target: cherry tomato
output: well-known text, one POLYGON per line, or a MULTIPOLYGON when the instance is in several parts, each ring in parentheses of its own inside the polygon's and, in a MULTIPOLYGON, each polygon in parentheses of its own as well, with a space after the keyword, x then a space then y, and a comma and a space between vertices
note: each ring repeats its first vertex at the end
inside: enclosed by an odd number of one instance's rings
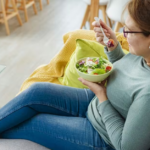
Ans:
POLYGON ((106 69, 106 71, 110 71, 112 67, 111 66, 107 66, 106 69))
POLYGON ((94 73, 94 75, 98 75, 98 73, 94 73))

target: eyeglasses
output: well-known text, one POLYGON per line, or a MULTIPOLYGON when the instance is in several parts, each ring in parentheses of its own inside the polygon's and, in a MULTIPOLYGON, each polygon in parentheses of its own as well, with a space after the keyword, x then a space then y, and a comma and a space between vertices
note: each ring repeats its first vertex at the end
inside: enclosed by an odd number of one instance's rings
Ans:
POLYGON ((125 27, 123 27, 123 33, 125 38, 127 38, 129 32, 130 33, 144 33, 146 32, 133 31, 125 31, 125 27))

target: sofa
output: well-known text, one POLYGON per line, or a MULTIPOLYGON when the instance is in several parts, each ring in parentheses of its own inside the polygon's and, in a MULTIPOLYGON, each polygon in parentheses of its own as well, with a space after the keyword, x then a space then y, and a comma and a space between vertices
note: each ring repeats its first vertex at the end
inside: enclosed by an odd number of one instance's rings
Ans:
POLYGON ((0 139, 0 150, 51 150, 47 148, 38 144, 27 140, 17 139, 0 139))
MULTIPOLYGON (((29 86, 35 82, 50 82, 60 84, 57 79, 59 77, 63 76, 64 70, 65 67, 76 47, 76 40, 79 39, 85 39, 92 40, 96 41, 94 31, 90 30, 75 30, 77 31, 70 32, 64 35, 63 39, 64 43, 64 47, 62 49, 51 61, 48 65, 44 65, 40 67, 38 67, 22 85, 20 92, 18 94, 24 90, 29 86), (45 75, 44 77, 43 79, 43 75, 45 75)), ((0 150, 51 150, 39 144, 27 140, 21 139, 0 139, 0 150)), ((126 39, 124 39, 122 34, 118 33, 116 33, 117 39, 121 44, 123 48, 128 50, 128 47, 126 39)))

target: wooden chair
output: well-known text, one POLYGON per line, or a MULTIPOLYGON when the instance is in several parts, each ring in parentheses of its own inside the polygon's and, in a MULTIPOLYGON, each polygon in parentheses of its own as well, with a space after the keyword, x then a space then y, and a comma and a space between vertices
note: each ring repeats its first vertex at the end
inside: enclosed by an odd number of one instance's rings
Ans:
POLYGON ((11 9, 7 8, 7 10, 5 7, 4 0, 0 0, 1 11, 0 12, 0 23, 4 23, 6 28, 6 32, 8 36, 10 33, 9 27, 8 24, 8 20, 16 16, 17 16, 18 21, 21 26, 22 24, 22 22, 16 6, 14 0, 6 0, 6 6, 7 6, 11 5, 11 9))
MULTIPOLYGON (((40 10, 42 10, 43 9, 42 0, 38 0, 40 5, 40 10)), ((49 4, 49 0, 47 0, 47 4, 49 4)))
MULTIPOLYGON (((91 5, 91 0, 84 0, 87 4, 87 6, 83 20, 80 28, 81 30, 83 28, 87 20, 88 21, 90 22, 91 18, 90 19, 91 15, 92 11, 91 13, 92 10, 91 5)), ((107 18, 106 9, 108 1, 109 0, 100 0, 99 3, 99 8, 102 12, 104 22, 107 24, 107 18)), ((109 24, 111 28, 112 26, 112 24, 110 19, 108 18, 109 24)), ((92 29, 91 26, 90 29, 92 29)))
POLYGON ((18 10, 20 10, 24 11, 25 16, 25 20, 27 23, 28 19, 27 9, 32 6, 35 13, 36 15, 37 13, 37 8, 36 10, 35 0, 16 0, 16 5, 18 6, 18 10))

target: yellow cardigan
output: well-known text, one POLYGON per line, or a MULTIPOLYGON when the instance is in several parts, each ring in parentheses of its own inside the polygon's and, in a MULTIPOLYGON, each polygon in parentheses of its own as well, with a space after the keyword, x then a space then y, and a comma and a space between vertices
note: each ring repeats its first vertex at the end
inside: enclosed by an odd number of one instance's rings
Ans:
MULTIPOLYGON (((49 82, 59 84, 61 83, 58 81, 58 77, 59 77, 63 76, 65 67, 70 58, 71 54, 72 54, 76 47, 76 39, 85 39, 92 40, 96 41, 95 34, 93 30, 75 30, 77 31, 70 32, 66 34, 63 36, 64 46, 60 52, 51 60, 49 64, 40 66, 24 81, 18 94, 17 95, 21 93, 22 91, 26 89, 32 84, 35 82, 49 82)), ((128 44, 127 41, 123 36, 124 35, 120 33, 116 33, 117 39, 120 43, 123 49, 129 50, 128 44)))

